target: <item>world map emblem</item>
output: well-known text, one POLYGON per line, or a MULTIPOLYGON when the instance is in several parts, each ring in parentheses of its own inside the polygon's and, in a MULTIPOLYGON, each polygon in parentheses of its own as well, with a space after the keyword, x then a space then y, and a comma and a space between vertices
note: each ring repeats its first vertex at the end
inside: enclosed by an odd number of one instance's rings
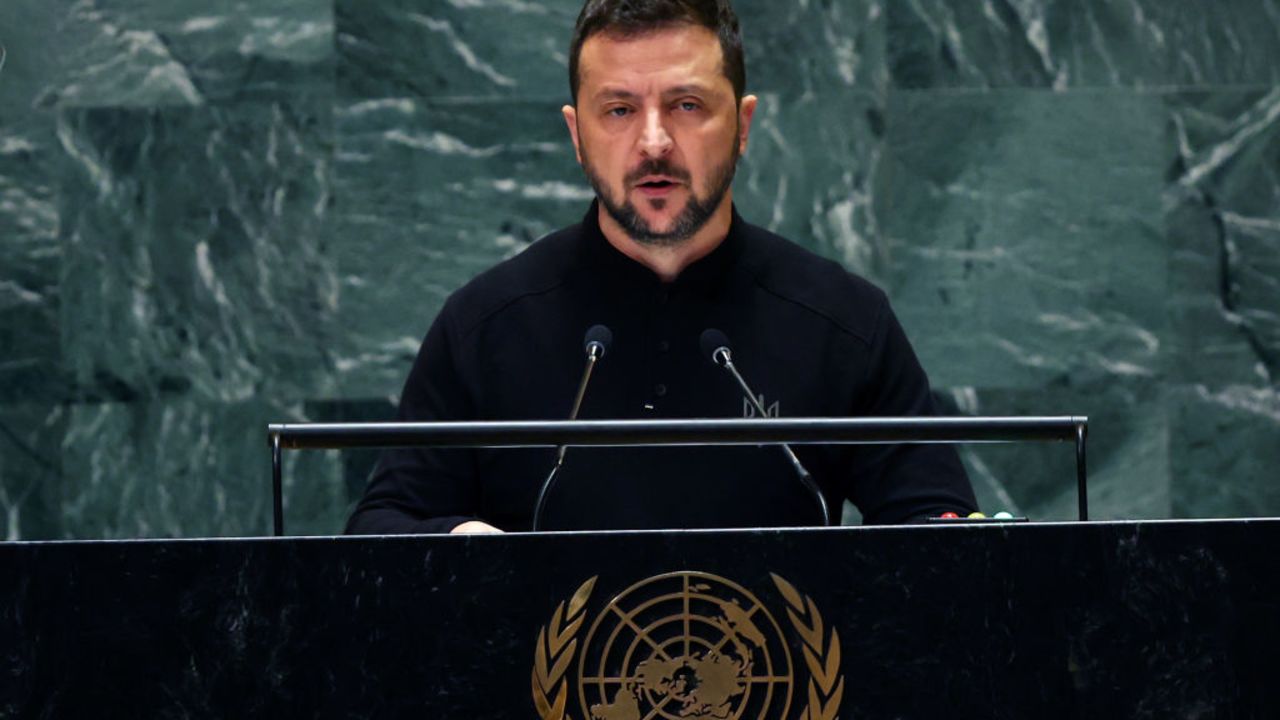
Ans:
POLYGON ((542 720, 652 720, 661 719, 752 720, 780 719, 834 720, 844 691, 839 669, 840 644, 836 630, 826 631, 815 603, 778 575, 770 575, 786 613, 781 624, 768 604, 740 584, 709 573, 683 570, 643 579, 618 593, 588 622, 587 605, 598 578, 590 578, 565 602, 560 603, 538 636, 532 679, 534 704, 542 720), (796 672, 797 664, 807 672, 808 683, 796 672), (801 650, 794 659, 791 638, 801 650))

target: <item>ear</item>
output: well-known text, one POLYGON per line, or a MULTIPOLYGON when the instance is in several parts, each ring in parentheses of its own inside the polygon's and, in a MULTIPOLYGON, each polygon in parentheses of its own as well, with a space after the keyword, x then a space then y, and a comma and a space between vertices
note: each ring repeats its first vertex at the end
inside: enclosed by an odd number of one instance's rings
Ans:
POLYGON ((751 124, 758 102, 758 98, 753 95, 748 95, 743 97, 739 105, 739 154, 745 154, 747 147, 751 124))
POLYGON ((576 108, 571 105, 566 105, 562 107, 562 114, 567 125, 575 151, 575 155, 580 165, 582 164, 582 154, 581 154, 576 113, 576 108))

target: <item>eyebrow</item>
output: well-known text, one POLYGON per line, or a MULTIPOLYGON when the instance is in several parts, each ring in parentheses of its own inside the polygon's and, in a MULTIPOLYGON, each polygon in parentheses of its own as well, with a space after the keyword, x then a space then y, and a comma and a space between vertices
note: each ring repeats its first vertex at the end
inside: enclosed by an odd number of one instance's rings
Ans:
MULTIPOLYGON (((696 95, 704 97, 712 95, 712 91, 706 86, 695 83, 674 86, 661 92, 663 97, 672 97, 686 95, 696 95)), ((620 88, 606 88, 597 92, 592 98, 596 101, 621 100, 634 101, 642 97, 636 93, 620 88)))
POLYGON ((662 94, 667 97, 681 95, 690 95, 707 96, 713 94, 709 87, 694 83, 674 86, 666 91, 662 94))
POLYGON ((615 88, 606 88, 597 92, 593 97, 594 100, 599 101, 612 100, 616 99, 621 100, 635 100, 639 98, 637 94, 626 90, 615 88))

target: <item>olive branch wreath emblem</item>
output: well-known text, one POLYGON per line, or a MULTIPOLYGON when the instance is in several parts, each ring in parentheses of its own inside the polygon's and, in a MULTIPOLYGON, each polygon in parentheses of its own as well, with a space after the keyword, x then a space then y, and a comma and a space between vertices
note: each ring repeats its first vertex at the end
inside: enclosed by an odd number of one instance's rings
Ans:
POLYGON ((840 662, 840 645, 836 628, 830 628, 829 642, 824 643, 824 624, 817 607, 809 596, 803 596, 786 580, 774 573, 769 573, 789 606, 787 613, 793 626, 802 639, 804 659, 810 672, 810 681, 808 687, 808 704, 798 720, 835 720, 843 697, 844 681, 839 672, 840 662))
POLYGON ((532 676, 532 694, 537 711, 542 720, 566 720, 565 708, 569 692, 569 684, 564 676, 570 665, 577 647, 576 635, 584 620, 583 610, 598 577, 594 576, 581 585, 568 601, 567 609, 564 601, 558 604, 548 625, 540 629, 535 650, 535 661, 532 676))
MULTIPOLYGON (((836 720, 843 694, 844 682, 840 672, 840 645, 837 631, 833 627, 827 634, 821 614, 810 597, 802 594, 790 583, 775 573, 770 576, 789 606, 787 612, 790 622, 802 641, 804 659, 810 675, 807 694, 808 704, 796 720, 836 720)), ((566 675, 577 649, 577 635, 585 618, 583 611, 598 578, 593 576, 582 584, 567 601, 558 604, 548 624, 539 630, 531 680, 534 704, 541 720, 572 720, 566 713, 569 685, 566 675)))

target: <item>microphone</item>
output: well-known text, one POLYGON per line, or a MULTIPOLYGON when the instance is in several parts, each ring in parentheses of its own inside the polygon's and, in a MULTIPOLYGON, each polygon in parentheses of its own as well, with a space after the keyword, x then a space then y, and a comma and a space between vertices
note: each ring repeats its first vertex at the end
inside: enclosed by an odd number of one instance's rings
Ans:
MULTIPOLYGON (((767 418, 767 411, 759 398, 751 389, 732 361, 732 353, 730 341, 722 331, 714 328, 707 328, 700 336, 700 346, 704 354, 715 364, 728 370, 736 380, 745 395, 763 418, 767 418)), ((787 443, 780 445, 794 469, 800 481, 814 497, 819 508, 823 526, 831 525, 829 508, 824 496, 810 474, 787 443)))
MULTIPOLYGON (((586 363, 568 420, 576 419, 595 365, 606 353, 612 342, 612 332, 605 325, 597 324, 590 327, 585 333, 583 347, 586 358, 586 363)), ((532 530, 539 530, 546 501, 559 469, 563 464, 568 445, 559 445, 556 461, 541 487, 534 510, 532 530)))

